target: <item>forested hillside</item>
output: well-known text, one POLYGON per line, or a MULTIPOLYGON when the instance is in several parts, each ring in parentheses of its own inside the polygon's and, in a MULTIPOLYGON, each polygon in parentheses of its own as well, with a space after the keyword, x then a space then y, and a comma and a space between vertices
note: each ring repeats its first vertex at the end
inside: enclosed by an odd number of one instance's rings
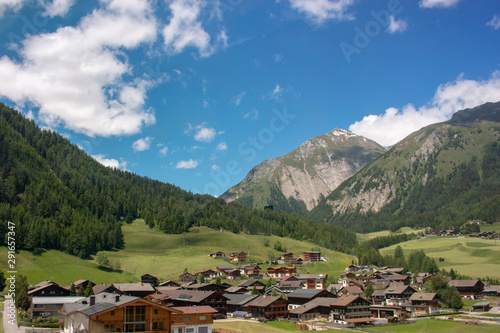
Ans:
POLYGON ((56 249, 85 258, 97 251, 123 247, 122 223, 132 222, 135 218, 144 218, 149 226, 170 233, 181 233, 193 226, 205 226, 239 232, 271 234, 305 240, 333 249, 346 251, 356 246, 356 235, 351 231, 325 224, 316 224, 296 215, 258 210, 252 211, 234 203, 226 204, 224 200, 205 195, 199 195, 187 192, 175 186, 135 175, 129 172, 105 167, 57 133, 39 128, 32 120, 28 120, 14 110, 0 103, 0 234, 6 234, 8 221, 15 222, 19 248, 30 250, 39 248, 56 249))
POLYGON ((388 152, 341 185, 311 212, 310 216, 318 221, 325 221, 361 232, 389 229, 396 230, 403 226, 417 227, 428 226, 435 228, 459 227, 468 221, 476 219, 491 223, 500 220, 500 103, 488 103, 472 109, 460 111, 448 122, 428 126, 412 134, 394 146, 388 152))

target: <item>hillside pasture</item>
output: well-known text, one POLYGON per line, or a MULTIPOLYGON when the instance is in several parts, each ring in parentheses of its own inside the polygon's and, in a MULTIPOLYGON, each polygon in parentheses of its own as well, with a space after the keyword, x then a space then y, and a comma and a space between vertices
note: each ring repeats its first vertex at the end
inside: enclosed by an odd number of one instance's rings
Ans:
MULTIPOLYGON (((221 251, 228 255, 239 251, 250 252, 250 258, 258 262, 267 262, 271 253, 276 257, 282 253, 275 250, 274 246, 278 241, 287 251, 292 252, 297 256, 301 256, 303 251, 309 251, 317 246, 312 243, 274 236, 237 234, 227 231, 222 231, 205 228, 194 228, 187 234, 169 235, 157 230, 150 229, 143 220, 137 220, 130 224, 125 225, 121 228, 125 238, 125 249, 115 252, 111 251, 105 252, 110 260, 119 260, 122 270, 130 272, 137 278, 146 273, 154 274, 161 279, 176 279, 187 269, 190 273, 195 273, 204 269, 215 269, 217 265, 232 265, 221 259, 212 258, 208 256, 212 252, 221 251)), ((350 265, 354 257, 338 252, 321 249, 323 255, 329 261, 306 265, 299 271, 314 273, 326 273, 330 275, 339 275, 346 266, 350 265)), ((264 264, 262 268, 268 267, 264 264)))
POLYGON ((389 231, 391 230, 386 230, 378 231, 370 233, 356 233, 358 242, 360 242, 361 243, 377 237, 381 237, 386 236, 402 234, 402 233, 406 234, 417 233, 421 231, 421 230, 410 228, 412 227, 403 227, 394 232, 389 231))
POLYGON ((413 251, 422 249, 429 256, 436 259, 439 268, 449 270, 452 268, 459 273, 475 278, 481 278, 488 277, 500 279, 500 241, 476 238, 464 237, 448 237, 432 236, 405 242, 382 249, 381 250, 382 255, 393 254, 395 249, 399 244, 403 249, 406 257, 413 251), (445 261, 439 262, 438 258, 443 258, 445 261))

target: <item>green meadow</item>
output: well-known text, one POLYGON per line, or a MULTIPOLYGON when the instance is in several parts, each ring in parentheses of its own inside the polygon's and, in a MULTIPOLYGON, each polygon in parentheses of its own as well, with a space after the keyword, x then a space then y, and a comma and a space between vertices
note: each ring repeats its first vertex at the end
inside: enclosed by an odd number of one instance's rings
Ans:
MULTIPOLYGON (((281 252, 274 250, 274 244, 279 241, 286 250, 300 256, 303 251, 308 251, 318 246, 312 243, 273 236, 236 234, 226 231, 222 232, 206 228, 197 228, 186 234, 184 246, 184 235, 169 235, 157 230, 150 229, 143 220, 137 220, 130 224, 126 224, 122 226, 125 242, 125 249, 104 252, 111 261, 119 261, 121 268, 121 272, 115 272, 98 266, 94 260, 84 260, 58 251, 50 250, 37 255, 27 251, 20 251, 16 255, 16 268, 19 273, 27 276, 30 284, 35 284, 48 279, 67 286, 78 279, 90 279, 96 283, 126 282, 139 281, 141 275, 148 273, 156 275, 162 280, 176 280, 186 269, 192 273, 207 269, 215 269, 217 265, 232 265, 226 261, 209 257, 210 252, 221 251, 227 254, 240 251, 250 252, 250 258, 259 262, 268 262, 270 254, 278 256, 281 252)), ((302 273, 326 273, 336 278, 352 261, 354 257, 342 253, 321 249, 323 255, 329 261, 305 265, 298 271, 302 273)), ((0 269, 7 272, 7 247, 0 247, 0 269)), ((269 266, 264 263, 261 267, 265 269, 269 266)))
POLYGON ((361 243, 369 240, 373 238, 392 235, 403 234, 417 233, 421 230, 414 229, 410 227, 403 227, 394 232, 392 232, 389 230, 385 230, 369 233, 364 234, 362 233, 357 233, 357 241, 361 243))
POLYGON ((490 277, 500 279, 500 241, 459 236, 460 237, 448 237, 432 236, 405 242, 385 248, 380 250, 383 255, 394 253, 395 248, 399 245, 403 248, 405 255, 409 255, 411 251, 423 249, 427 255, 436 259, 444 258, 444 261, 438 263, 438 267, 448 270, 452 268, 461 274, 467 275, 473 278, 479 278, 490 277))
POLYGON ((364 331, 371 332, 377 332, 410 333, 414 333, 418 332, 425 333, 451 332, 458 333, 488 333, 499 332, 500 326, 496 325, 472 325, 457 321, 442 320, 436 319, 427 319, 423 320, 417 320, 416 323, 410 324, 404 324, 381 326, 375 327, 372 329, 364 329, 364 331))

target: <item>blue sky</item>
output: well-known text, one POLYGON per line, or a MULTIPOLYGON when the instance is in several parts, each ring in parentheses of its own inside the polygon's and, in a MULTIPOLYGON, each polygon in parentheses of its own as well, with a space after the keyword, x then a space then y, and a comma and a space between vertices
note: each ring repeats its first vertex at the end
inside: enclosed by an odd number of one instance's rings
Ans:
POLYGON ((154 1, 126 0, 0 0, 0 100, 20 110, 43 127, 58 131, 103 164, 174 184, 193 192, 219 195, 242 180, 250 169, 264 160, 286 154, 308 139, 338 128, 348 129, 388 147, 416 130, 431 123, 448 120, 456 110, 500 99, 500 2, 496 0, 278 0, 158 0, 154 1))

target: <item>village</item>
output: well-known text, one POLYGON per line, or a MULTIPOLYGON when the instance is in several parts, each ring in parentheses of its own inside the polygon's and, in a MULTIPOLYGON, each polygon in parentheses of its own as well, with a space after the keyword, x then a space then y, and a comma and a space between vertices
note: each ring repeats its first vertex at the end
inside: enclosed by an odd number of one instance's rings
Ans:
MULTIPOLYGON (((238 252, 227 255, 219 251, 208 255, 214 258, 226 258, 227 264, 194 273, 184 272, 177 281, 160 281, 158 277, 148 274, 141 275, 141 282, 127 283, 95 284, 88 280, 77 280, 70 286, 62 286, 52 281, 43 281, 30 287, 31 309, 23 314, 23 322, 29 325, 52 322, 64 333, 140 332, 205 333, 220 332, 211 325, 218 320, 246 320, 260 322, 283 320, 294 322, 299 330, 336 328, 351 328, 409 321, 416 317, 437 315, 450 310, 444 309, 437 293, 424 292, 424 284, 433 278, 434 274, 404 272, 404 268, 372 267, 353 264, 347 267, 335 283, 328 283, 328 274, 297 274, 297 267, 324 260, 319 251, 306 251, 297 259, 293 253, 282 253, 276 265, 263 270, 258 264, 248 263, 246 252, 238 252)), ((447 278, 448 285, 456 288, 463 299, 478 300, 473 304, 471 313, 491 313, 500 314, 500 304, 489 299, 499 296, 500 286, 489 286, 479 280, 454 280, 447 278)))

